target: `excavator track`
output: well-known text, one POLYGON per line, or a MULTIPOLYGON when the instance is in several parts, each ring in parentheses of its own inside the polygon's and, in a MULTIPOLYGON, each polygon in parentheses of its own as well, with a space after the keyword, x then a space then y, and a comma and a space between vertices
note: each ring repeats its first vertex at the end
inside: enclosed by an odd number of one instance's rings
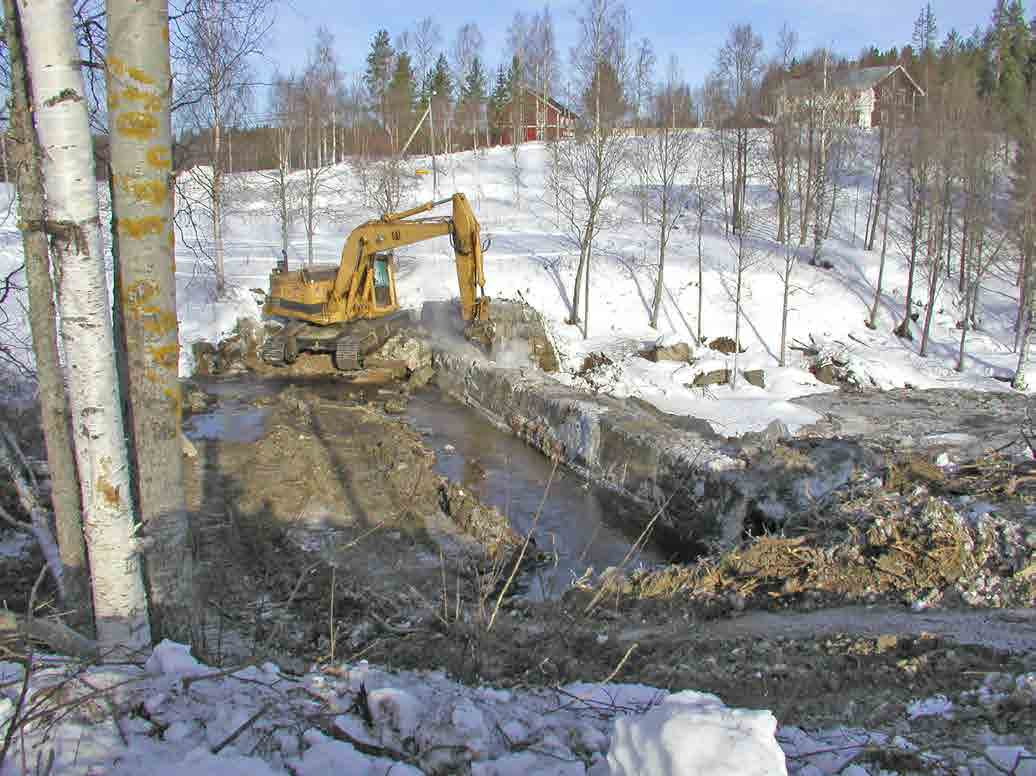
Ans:
POLYGON ((275 366, 283 366, 287 364, 286 355, 286 343, 284 339, 279 337, 269 337, 263 344, 260 352, 261 360, 266 363, 275 366))
POLYGON ((361 369, 360 356, 360 339, 353 337, 342 337, 336 343, 334 358, 335 367, 341 371, 355 371, 361 369))
POLYGON ((294 363, 298 356, 298 344, 293 334, 277 334, 267 338, 260 351, 260 356, 263 361, 274 366, 282 366, 294 363))

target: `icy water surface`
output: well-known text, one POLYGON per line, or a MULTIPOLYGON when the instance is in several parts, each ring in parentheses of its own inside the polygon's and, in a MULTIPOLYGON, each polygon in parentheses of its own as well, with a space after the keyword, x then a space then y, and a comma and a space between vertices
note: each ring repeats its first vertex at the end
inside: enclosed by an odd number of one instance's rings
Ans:
POLYGON ((515 529, 524 535, 532 528, 538 550, 550 559, 529 575, 527 596, 546 599, 561 593, 590 566, 598 572, 627 560, 627 568, 661 563, 661 552, 651 546, 626 558, 640 531, 635 526, 645 524, 649 517, 610 491, 588 484, 560 467, 547 490, 553 464, 516 437, 500 430, 468 408, 436 392, 427 391, 411 397, 406 416, 411 425, 423 435, 426 444, 436 452, 438 472, 470 489, 482 503, 490 504, 508 516, 515 529))
POLYGON ((209 380, 200 383, 206 392, 217 397, 218 401, 205 411, 191 415, 185 420, 184 433, 191 440, 199 439, 242 443, 256 442, 263 436, 269 411, 264 408, 253 406, 252 402, 258 397, 276 392, 277 386, 258 381, 238 380, 209 380))

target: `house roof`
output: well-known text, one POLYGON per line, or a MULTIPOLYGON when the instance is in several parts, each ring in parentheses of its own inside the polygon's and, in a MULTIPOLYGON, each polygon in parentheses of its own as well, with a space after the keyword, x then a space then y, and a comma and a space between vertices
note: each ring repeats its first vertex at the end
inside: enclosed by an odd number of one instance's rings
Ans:
MULTIPOLYGON (((575 118, 578 118, 578 114, 553 98, 548 96, 545 101, 548 105, 556 110, 561 114, 575 118)), ((530 95, 539 102, 544 102, 544 98, 542 94, 532 89, 525 88, 524 95, 530 95)))
MULTIPOLYGON (((901 65, 832 70, 828 71, 828 89, 835 91, 850 91, 857 92, 873 88, 899 70, 914 87, 919 95, 923 96, 924 92, 901 65)), ((805 95, 815 88, 819 80, 819 75, 813 75, 789 80, 786 85, 787 95, 794 97, 805 95)))

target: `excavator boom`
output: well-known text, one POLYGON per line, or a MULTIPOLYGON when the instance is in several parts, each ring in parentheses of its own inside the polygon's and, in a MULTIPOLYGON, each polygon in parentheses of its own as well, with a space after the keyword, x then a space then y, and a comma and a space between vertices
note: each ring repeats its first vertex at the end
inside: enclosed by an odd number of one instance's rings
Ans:
POLYGON ((348 313, 356 310, 362 288, 362 268, 367 257, 376 253, 382 253, 439 236, 449 235, 453 243, 463 318, 467 321, 488 319, 488 303, 483 301, 485 282, 479 224, 464 194, 456 193, 452 197, 426 203, 398 213, 387 214, 380 219, 362 224, 351 232, 342 250, 341 260, 329 302, 332 306, 344 303, 348 313), (412 216, 425 212, 448 202, 453 202, 453 218, 406 220, 412 216))

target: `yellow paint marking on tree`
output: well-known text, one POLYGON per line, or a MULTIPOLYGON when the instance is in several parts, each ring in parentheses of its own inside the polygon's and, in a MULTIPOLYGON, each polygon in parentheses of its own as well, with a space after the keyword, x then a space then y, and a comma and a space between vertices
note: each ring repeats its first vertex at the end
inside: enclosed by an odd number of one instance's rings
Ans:
POLYGON ((144 104, 144 109, 148 111, 160 111, 162 104, 162 99, 160 95, 148 90, 143 90, 131 85, 120 91, 113 90, 113 97, 122 100, 141 102, 144 104))
POLYGON ((118 506, 121 501, 119 490, 117 486, 112 485, 105 475, 102 474, 97 477, 96 486, 97 490, 101 493, 107 503, 111 506, 118 506))
POLYGON ((140 83, 149 84, 154 84, 154 80, 142 70, 132 66, 128 71, 129 76, 140 83))
POLYGON ((136 219, 120 219, 118 222, 118 230, 120 235, 136 238, 141 238, 150 235, 157 235, 162 233, 166 226, 166 220, 157 216, 147 216, 136 219))
POLYGON ((171 371, 178 367, 179 355, 179 346, 175 343, 161 346, 148 346, 146 349, 153 363, 171 371))
POLYGON ((162 311, 156 308, 151 308, 153 309, 142 322, 143 327, 148 334, 155 337, 159 337, 173 331, 177 323, 177 319, 175 313, 168 311, 162 311))
POLYGON ((117 57, 110 55, 107 59, 107 65, 109 73, 121 76, 125 74, 127 69, 125 63, 117 57))
POLYGON ((116 182, 120 189, 132 195, 137 202, 150 204, 157 207, 164 203, 168 195, 167 186, 163 180, 147 180, 128 175, 122 175, 117 178, 116 182))
POLYGON ((141 139, 149 138, 155 135, 158 129, 158 123, 157 118, 149 113, 136 111, 128 111, 118 116, 116 120, 116 132, 141 139))
POLYGON ((171 150, 168 146, 160 145, 155 145, 148 149, 146 156, 148 163, 153 167, 161 169, 171 169, 171 150))
POLYGON ((138 310, 144 304, 156 296, 159 292, 159 288, 156 283, 146 280, 141 280, 124 289, 123 296, 124 307, 131 312, 138 310))

